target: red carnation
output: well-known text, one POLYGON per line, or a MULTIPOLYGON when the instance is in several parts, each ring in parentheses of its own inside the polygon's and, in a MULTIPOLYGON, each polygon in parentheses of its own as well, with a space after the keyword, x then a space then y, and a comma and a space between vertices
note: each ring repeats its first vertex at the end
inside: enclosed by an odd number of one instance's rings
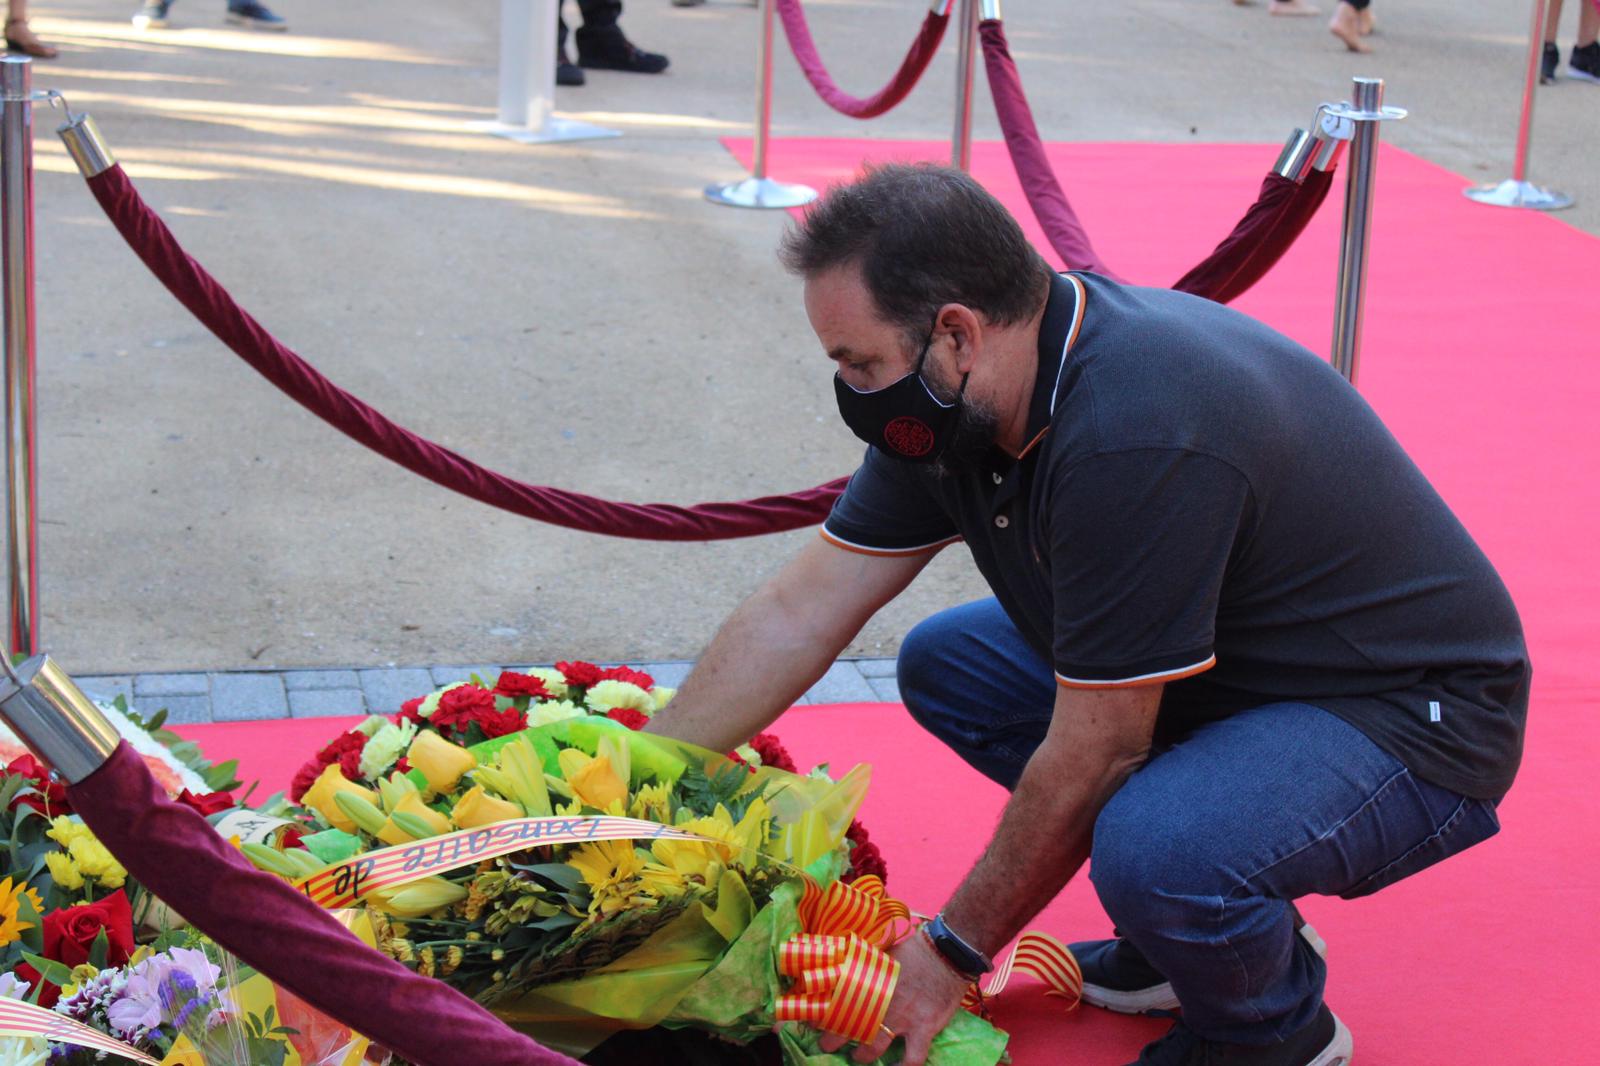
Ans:
POLYGON ((427 721, 441 733, 465 733, 472 723, 495 713, 496 707, 494 693, 475 684, 463 684, 443 693, 433 714, 427 721))
POLYGON ((606 711, 606 717, 618 722, 633 730, 640 730, 649 722, 649 718, 640 711, 633 708, 623 708, 619 707, 606 711))
POLYGON ((316 758, 307 762, 297 771, 292 780, 289 791, 290 802, 299 803, 320 776, 326 765, 316 758))
POLYGON ((848 829, 845 837, 854 844, 863 844, 868 842, 870 838, 867 829, 857 820, 853 820, 848 829))
POLYGON ((750 742, 751 747, 757 752, 763 765, 792 773, 798 773, 796 765, 785 748, 774 734, 764 732, 756 735, 750 742))
POLYGON ((177 802, 187 805, 203 816, 208 816, 212 814, 231 809, 237 805, 228 792, 213 792, 197 795, 185 788, 176 798, 177 802))
POLYGON ((600 680, 614 680, 633 684, 648 691, 653 688, 655 683, 652 676, 625 666, 617 666, 603 671, 600 675, 600 680))
POLYGON ((522 731, 527 727, 526 714, 513 708, 502 711, 492 711, 478 714, 473 719, 482 731, 486 739, 492 739, 522 731))
POLYGON ((745 767, 749 772, 753 774, 757 772, 757 767, 752 765, 736 751, 728 753, 727 758, 741 766, 745 767))
POLYGON ((569 685, 585 688, 592 686, 604 678, 604 672, 594 664, 582 661, 575 662, 556 662, 556 669, 560 671, 569 685))
POLYGON ((533 676, 509 671, 500 673, 494 691, 498 694, 512 698, 528 697, 542 699, 550 699, 551 695, 541 680, 533 676))
POLYGON ((409 721, 420 727, 427 724, 427 720, 420 715, 420 708, 427 697, 417 697, 402 704, 400 710, 395 719, 397 725, 409 721))
POLYGON ((285 850, 303 847, 303 838, 306 834, 304 829, 300 826, 290 825, 282 828, 279 836, 278 843, 280 850, 285 850))
POLYGON ((850 870, 840 879, 847 884, 862 876, 874 875, 886 881, 887 875, 886 865, 877 846, 869 841, 857 845, 850 851, 850 870))
POLYGON ((9 809, 14 810, 20 806, 27 806, 49 817, 73 813, 67 797, 65 785, 51 778, 49 769, 30 755, 25 754, 15 759, 4 767, 3 774, 24 777, 33 782, 34 794, 17 796, 12 802, 9 809))

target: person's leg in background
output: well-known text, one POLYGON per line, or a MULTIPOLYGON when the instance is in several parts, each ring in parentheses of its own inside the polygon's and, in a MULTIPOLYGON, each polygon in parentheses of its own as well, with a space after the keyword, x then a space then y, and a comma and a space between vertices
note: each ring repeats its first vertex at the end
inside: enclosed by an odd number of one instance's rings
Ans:
POLYGON ((5 38, 8 49, 33 57, 48 59, 57 57, 59 51, 38 38, 28 24, 27 0, 10 0, 5 26, 5 38))
POLYGON ((1374 25, 1370 7, 1370 0, 1339 0, 1329 24, 1329 30, 1351 51, 1361 53, 1371 52, 1371 47, 1362 38, 1370 34, 1374 25))
POLYGON ((1600 83, 1600 42, 1596 41, 1600 33, 1600 11, 1591 0, 1584 0, 1580 7, 1578 35, 1569 62, 1569 76, 1581 80, 1600 83))
POLYGON ((657 74, 669 67, 669 60, 665 55, 644 51, 625 38, 619 24, 623 6, 621 0, 577 0, 583 21, 574 34, 578 63, 581 68, 657 74))

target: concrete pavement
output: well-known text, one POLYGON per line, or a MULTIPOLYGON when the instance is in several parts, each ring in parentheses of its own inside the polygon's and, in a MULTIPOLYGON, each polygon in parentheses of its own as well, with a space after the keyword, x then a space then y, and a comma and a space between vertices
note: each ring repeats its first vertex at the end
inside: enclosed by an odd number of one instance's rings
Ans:
MULTIPOLYGON (((840 423, 796 287, 772 257, 784 216, 705 205, 700 187, 742 173, 717 139, 749 132, 755 10, 739 2, 678 9, 661 0, 631 0, 622 23, 634 40, 673 59, 661 77, 600 73, 557 99, 568 114, 623 129, 621 140, 527 148, 471 130, 495 112, 498 4, 277 0, 293 31, 269 36, 225 28, 221 0, 179 0, 170 30, 142 33, 129 26, 133 2, 62 0, 34 6, 35 29, 64 50, 34 78, 93 114, 141 189, 189 248, 270 328, 339 383, 417 431, 517 477, 632 501, 733 499, 809 486, 853 469, 860 447, 840 423)), ((368 669, 350 664, 692 660, 728 611, 812 533, 719 544, 665 545, 612 540, 545 527, 465 501, 370 455, 284 399, 218 345, 146 275, 101 217, 41 115, 37 151, 41 565, 44 645, 74 674, 96 676, 368 669)), ((1007 31, 1047 139, 1277 142, 1360 72, 1389 77, 1389 100, 1413 111, 1383 137, 1477 181, 1510 173, 1528 12, 1488 0, 1379 2, 1375 56, 1347 54, 1315 20, 1271 18, 1262 5, 1170 0, 1071 5, 1054 0, 1007 0, 1007 31)), ((774 134, 942 138, 950 133, 954 39, 905 106, 867 125, 832 114, 806 87, 779 34, 774 134)), ((897 62, 926 8, 921 2, 809 0, 813 32, 841 84, 857 93, 878 87, 897 62)), ((1564 221, 1600 233, 1600 174, 1592 165, 1600 87, 1567 81, 1539 94, 1533 176, 1580 196, 1564 221)), ((985 591, 968 560, 948 551, 848 649, 850 657, 885 658, 918 617, 985 591)), ((1535 352, 1538 314, 1591 314, 1588 308, 1534 310, 1538 297, 1505 278, 1497 313, 1527 316, 1535 352)), ((998 137, 982 75, 975 105, 977 137, 998 137)))

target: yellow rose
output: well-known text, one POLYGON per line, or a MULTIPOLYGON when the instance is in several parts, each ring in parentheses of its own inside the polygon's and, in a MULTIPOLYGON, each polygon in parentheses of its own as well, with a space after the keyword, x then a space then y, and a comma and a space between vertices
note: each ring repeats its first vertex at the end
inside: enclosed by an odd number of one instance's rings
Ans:
POLYGON ((357 825, 338 805, 334 798, 337 793, 349 792, 376 806, 379 798, 376 793, 345 778, 338 764, 334 763, 326 767, 311 788, 307 790, 302 801, 304 805, 316 811, 334 828, 353 834, 358 831, 357 825))
POLYGON ((603 811, 609 809, 613 803, 626 804, 628 799, 627 784, 612 767, 611 760, 605 756, 592 757, 576 749, 563 749, 558 758, 564 779, 578 800, 585 805, 603 811))
POLYGON ((477 765, 477 760, 467 749, 451 743, 433 731, 423 731, 413 740, 407 754, 409 765, 423 773, 430 789, 438 793, 447 794, 453 790, 463 775, 477 765))
POLYGON ((452 810, 451 819, 457 827, 465 829, 475 828, 508 819, 522 817, 522 809, 517 805, 489 795, 482 786, 475 786, 456 802, 452 810))

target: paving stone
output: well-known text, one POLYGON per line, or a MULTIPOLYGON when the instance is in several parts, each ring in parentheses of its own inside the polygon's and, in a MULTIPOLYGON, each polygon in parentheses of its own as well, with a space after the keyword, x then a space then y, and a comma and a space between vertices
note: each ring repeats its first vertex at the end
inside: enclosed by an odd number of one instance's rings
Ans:
POLYGON ((91 698, 107 704, 114 702, 118 696, 122 696, 130 707, 133 704, 133 677, 129 675, 108 675, 74 678, 80 689, 91 698))
MULTIPOLYGON (((435 666, 430 669, 434 688, 471 680, 471 675, 477 674, 487 687, 492 687, 504 668, 498 665, 469 665, 467 666, 435 666)), ((419 692, 412 695, 425 695, 427 692, 419 692)))
POLYGON ((896 678, 890 677, 867 678, 868 684, 881 702, 902 703, 896 678))
POLYGON ((360 682, 355 670, 295 670, 283 672, 283 678, 286 689, 290 691, 306 690, 359 688, 360 682))
POLYGON ((208 675, 203 673, 136 674, 133 681, 135 696, 147 696, 207 695, 209 691, 208 675))
POLYGON ((806 694, 805 703, 830 703, 877 702, 878 697, 854 666, 847 662, 839 661, 830 666, 827 672, 806 694))
POLYGON ((367 707, 370 713, 387 714, 396 713, 405 701, 431 693, 437 687, 428 668, 392 668, 388 669, 363 669, 359 671, 360 685, 366 697, 367 707))
POLYGON ((287 694, 290 717, 295 718, 308 718, 367 714, 366 698, 361 688, 339 688, 335 689, 290 689, 287 694))
POLYGON ((865 659, 843 660, 855 666, 862 676, 869 679, 887 677, 892 678, 896 676, 897 668, 897 660, 893 658, 873 658, 865 659))
POLYGON ((211 703, 209 695, 145 696, 135 695, 132 708, 147 721, 156 713, 164 709, 168 712, 167 724, 198 724, 211 722, 211 703))
POLYGON ((694 664, 686 661, 671 661, 667 662, 639 664, 636 668, 650 675, 659 687, 679 688, 694 664))
POLYGON ((209 675, 211 683, 212 719, 218 722, 247 721, 286 718, 289 713, 284 684, 280 675, 273 673, 214 673, 209 675))

